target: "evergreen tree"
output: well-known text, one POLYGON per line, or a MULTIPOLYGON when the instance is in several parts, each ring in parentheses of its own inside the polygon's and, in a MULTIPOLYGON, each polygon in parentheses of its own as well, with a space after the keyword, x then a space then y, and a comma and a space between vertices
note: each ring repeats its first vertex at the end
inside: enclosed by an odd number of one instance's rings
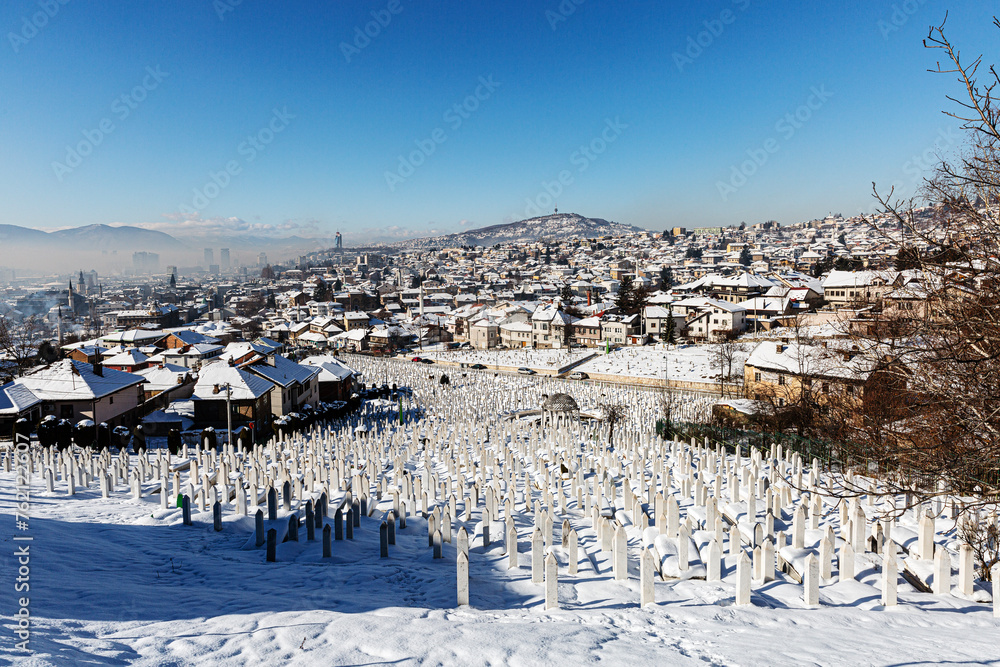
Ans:
POLYGON ((622 278, 615 299, 615 305, 622 314, 631 314, 634 303, 634 280, 631 274, 625 274, 622 278))
POLYGON ((744 246, 741 252, 739 259, 739 263, 744 266, 748 266, 752 263, 752 259, 750 251, 748 246, 744 246))
POLYGON ((916 248, 909 246, 902 246, 899 250, 895 259, 895 266, 896 270, 901 271, 921 268, 921 261, 919 253, 916 248))
POLYGON ((672 313, 672 307, 668 307, 668 311, 671 315, 671 317, 667 322, 663 337, 665 343, 670 344, 676 344, 676 333, 672 313))
POLYGON ((629 314, 641 313, 647 304, 649 295, 648 289, 643 285, 641 284, 633 290, 631 309, 629 314))
POLYGON ((669 266, 665 265, 661 267, 659 275, 661 284, 661 288, 668 288, 673 286, 674 280, 671 267, 669 266))

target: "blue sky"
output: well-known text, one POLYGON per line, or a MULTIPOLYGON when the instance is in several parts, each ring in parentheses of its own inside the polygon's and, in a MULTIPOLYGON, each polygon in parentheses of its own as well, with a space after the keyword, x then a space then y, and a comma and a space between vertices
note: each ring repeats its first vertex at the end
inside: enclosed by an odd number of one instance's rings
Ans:
POLYGON ((921 47, 928 28, 949 13, 948 33, 966 54, 998 62, 998 30, 990 26, 992 1, 936 2, 807 3, 718 0, 697 3, 565 1, 533 2, 282 2, 206 0, 163 3, 67 0, 7 0, 0 9, 0 149, 0 223, 48 228, 97 223, 143 225, 182 235, 205 229, 312 235, 343 231, 348 241, 494 224, 552 210, 550 191, 561 209, 648 227, 725 225, 774 219, 788 223, 836 212, 852 214, 870 206, 871 182, 901 185, 910 192, 934 148, 960 149, 956 122, 940 113, 960 91, 952 77, 927 73, 941 54, 921 47))

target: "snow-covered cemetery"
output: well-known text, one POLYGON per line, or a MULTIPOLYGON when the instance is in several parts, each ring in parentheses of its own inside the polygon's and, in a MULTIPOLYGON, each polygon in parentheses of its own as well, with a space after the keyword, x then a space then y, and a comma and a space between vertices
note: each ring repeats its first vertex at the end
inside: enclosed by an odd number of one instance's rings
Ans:
POLYGON ((627 665, 1000 666, 1000 76, 991 57, 1000 22, 991 3, 760 3, 742 0, 721 3, 406 3, 149 3, 18 0, 0 5, 12 51, 2 63, 6 205, 0 215, 0 666, 526 666, 627 665))
MULTIPOLYGON (((571 664, 606 660, 652 664, 870 664, 985 663, 995 658, 1000 576, 985 584, 969 547, 957 538, 953 499, 919 504, 904 496, 886 498, 862 471, 839 469, 808 453, 775 445, 765 449, 699 438, 664 438, 653 427, 667 399, 677 421, 704 421, 714 399, 698 394, 412 363, 354 355, 341 362, 358 374, 358 410, 313 421, 254 445, 207 430, 200 439, 139 448, 18 444, 2 454, 3 512, 20 517, 13 539, 5 536, 4 571, 21 571, 24 587, 4 594, 20 599, 0 651, 16 664, 227 664, 252 659, 259 664, 571 664), (16 657, 13 641, 20 626, 35 651, 30 659, 16 657), (870 493, 846 497, 846 488, 868 488, 870 493)), ((979 520, 996 524, 996 513, 984 507, 979 520)))

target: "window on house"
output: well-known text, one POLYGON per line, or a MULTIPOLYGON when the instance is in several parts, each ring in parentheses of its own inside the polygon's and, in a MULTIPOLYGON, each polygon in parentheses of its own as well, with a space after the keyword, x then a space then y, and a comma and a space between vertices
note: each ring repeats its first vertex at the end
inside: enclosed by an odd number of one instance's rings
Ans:
POLYGON ((755 372, 754 375, 754 381, 756 382, 760 382, 761 380, 761 373, 759 372, 755 372))
POLYGON ((778 377, 778 384, 781 385, 785 385, 786 383, 786 379, 784 375, 779 374, 778 377))
POLYGON ((60 417, 64 419, 72 419, 74 416, 74 409, 72 405, 62 405, 60 408, 60 417))

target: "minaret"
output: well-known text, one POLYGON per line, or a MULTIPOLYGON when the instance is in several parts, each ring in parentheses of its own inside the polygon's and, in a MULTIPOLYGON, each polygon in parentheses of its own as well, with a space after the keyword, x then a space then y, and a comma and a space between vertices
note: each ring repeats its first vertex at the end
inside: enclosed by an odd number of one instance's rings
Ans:
POLYGON ((423 285, 421 281, 419 288, 419 296, 420 302, 419 313, 420 321, 418 331, 418 340, 419 348, 422 352, 422 338, 424 314, 424 298, 423 285))
POLYGON ((72 280, 70 280, 68 286, 68 305, 71 315, 75 315, 72 280))

